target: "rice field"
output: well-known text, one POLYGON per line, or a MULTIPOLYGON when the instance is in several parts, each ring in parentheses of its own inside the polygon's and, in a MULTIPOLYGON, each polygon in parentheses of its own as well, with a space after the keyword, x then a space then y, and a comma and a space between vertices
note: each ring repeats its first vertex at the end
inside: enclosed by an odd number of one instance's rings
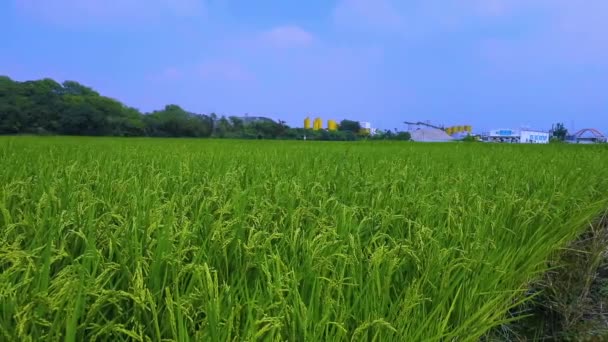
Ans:
POLYGON ((607 148, 602 146, 443 144, 364 142, 349 143, 40 137, 2 137, 0 145, 0 341, 476 341, 512 318, 506 312, 526 299, 526 287, 546 271, 548 258, 578 236, 608 205, 607 148))

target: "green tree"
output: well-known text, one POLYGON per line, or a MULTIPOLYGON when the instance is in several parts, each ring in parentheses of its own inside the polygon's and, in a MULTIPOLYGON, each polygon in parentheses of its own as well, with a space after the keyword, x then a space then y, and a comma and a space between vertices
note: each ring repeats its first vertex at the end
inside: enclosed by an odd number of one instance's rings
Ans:
POLYGON ((62 87, 63 85, 62 93, 65 94, 81 96, 99 96, 99 94, 91 88, 83 85, 75 81, 68 81, 63 81, 62 87))
MULTIPOLYGON (((218 118, 216 114, 205 115, 188 112, 176 105, 170 104, 159 110, 144 114, 135 108, 126 106, 117 100, 103 96, 93 89, 74 81, 66 81, 61 84, 51 79, 21 82, 14 81, 5 76, 0 76, 0 134, 15 134, 24 133, 47 134, 132 136, 175 137, 195 137, 289 139, 324 140, 357 140, 362 138, 360 125, 357 121, 343 120, 340 124, 339 131, 331 132, 324 130, 315 131, 296 128, 291 128, 282 120, 276 121, 264 117, 240 118, 235 116, 218 118)), ((395 138, 398 133, 387 132, 386 138, 395 138)))
POLYGON ((63 101, 64 107, 59 116, 59 133, 71 135, 102 135, 107 134, 107 121, 102 111, 95 107, 86 96, 70 95, 63 96, 63 101))
POLYGON ((18 133, 21 129, 22 124, 19 109, 17 105, 17 99, 19 96, 19 92, 17 88, 18 84, 6 76, 0 76, 0 134, 9 134, 18 133))
POLYGON ((340 122, 338 129, 341 131, 348 131, 357 134, 361 131, 361 126, 359 122, 345 119, 340 122))
POLYGON ((31 106, 27 109, 23 108, 23 115, 26 116, 27 124, 24 130, 29 133, 40 133, 53 132, 57 131, 59 123, 59 115, 62 110, 63 102, 61 96, 62 86, 58 83, 51 79, 45 79, 37 81, 29 81, 21 84, 22 90, 30 100, 31 106))
POLYGON ((399 131, 396 135, 393 136, 393 139, 396 140, 407 141, 411 140, 411 134, 408 132, 403 131, 399 131))
POLYGON ((558 123, 554 125, 553 132, 553 138, 559 141, 565 141, 566 138, 568 134, 568 130, 565 127, 563 123, 558 123))
POLYGON ((213 124, 212 119, 207 116, 187 112, 177 105, 168 105, 162 110, 153 112, 144 116, 146 134, 151 136, 172 137, 208 137, 212 134, 213 124))
POLYGON ((255 121, 248 125, 252 129, 255 134, 257 138, 272 139, 277 138, 282 132, 282 126, 275 122, 271 121, 255 121))
POLYGON ((145 126, 142 115, 137 109, 121 105, 120 111, 120 115, 115 115, 110 117, 109 121, 112 131, 111 135, 120 136, 140 136, 145 134, 145 126))
POLYGON ((242 133, 244 130, 244 122, 242 119, 235 116, 231 116, 228 118, 231 127, 230 128, 231 131, 234 132, 242 133))
POLYGON ((220 138, 224 138, 229 136, 232 130, 232 125, 231 125, 229 120, 224 116, 222 116, 215 124, 214 131, 215 135, 220 138))

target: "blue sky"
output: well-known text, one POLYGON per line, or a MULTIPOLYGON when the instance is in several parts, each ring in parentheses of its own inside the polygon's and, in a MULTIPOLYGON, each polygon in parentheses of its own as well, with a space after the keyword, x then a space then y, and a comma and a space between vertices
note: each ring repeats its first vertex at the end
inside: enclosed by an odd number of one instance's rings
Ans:
POLYGON ((426 120, 445 125, 472 124, 476 130, 525 125, 545 130, 558 120, 576 128, 596 127, 608 134, 608 1, 604 0, 392 0, 312 0, 305 1, 261 0, 4 0, 0 2, 0 21, 3 34, 0 50, 0 72, 17 80, 51 77, 60 80, 77 80, 142 111, 151 111, 172 102, 194 112, 233 115, 265 115, 298 126, 306 115, 338 120, 348 118, 371 122, 377 128, 404 128, 403 121, 426 120))

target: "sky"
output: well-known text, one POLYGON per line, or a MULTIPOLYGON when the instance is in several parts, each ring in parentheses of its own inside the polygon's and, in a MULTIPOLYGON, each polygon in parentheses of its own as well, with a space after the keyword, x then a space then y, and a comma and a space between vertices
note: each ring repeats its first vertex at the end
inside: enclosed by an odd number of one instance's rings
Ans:
POLYGON ((0 5, 0 74, 20 81, 50 77, 59 81, 76 80, 145 113, 175 103, 192 112, 234 115, 267 116, 299 127, 306 116, 340 120, 345 118, 371 122, 374 127, 405 129, 404 121, 425 121, 445 125, 472 125, 475 131, 526 126, 537 129, 549 129, 554 122, 563 122, 568 129, 596 128, 608 132, 608 0, 309 0, 305 1, 259 0, 1 0, 0 5))

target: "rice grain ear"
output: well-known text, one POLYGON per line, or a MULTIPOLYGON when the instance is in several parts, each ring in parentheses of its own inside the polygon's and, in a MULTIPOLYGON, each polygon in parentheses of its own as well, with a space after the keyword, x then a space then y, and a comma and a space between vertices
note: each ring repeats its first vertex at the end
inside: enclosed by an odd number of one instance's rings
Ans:
MULTIPOLYGON (((587 229, 589 222, 607 209, 608 182, 603 161, 608 151, 602 146, 518 146, 471 144, 414 144, 398 142, 306 142, 173 139, 137 139, 54 137, 0 137, 0 340, 226 341, 261 340, 323 341, 374 340, 433 341, 491 339, 497 331, 505 335, 529 312, 519 310, 542 296, 531 286, 562 265, 549 263, 587 229)), ((543 291, 557 290, 555 282, 543 291)))

